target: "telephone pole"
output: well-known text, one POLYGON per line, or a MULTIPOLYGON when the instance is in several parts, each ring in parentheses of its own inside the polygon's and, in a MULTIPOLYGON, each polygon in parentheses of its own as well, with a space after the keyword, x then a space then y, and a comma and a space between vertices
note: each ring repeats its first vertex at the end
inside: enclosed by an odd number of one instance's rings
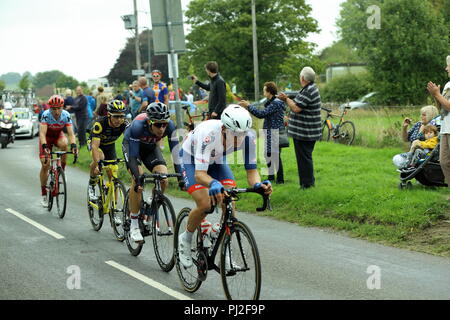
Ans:
POLYGON ((255 101, 258 101, 260 96, 259 89, 259 73, 258 52, 257 43, 256 22, 256 15, 255 0, 251 0, 252 20, 252 25, 253 47, 253 51, 254 73, 254 85, 255 101))
POLYGON ((139 46, 139 38, 138 23, 138 19, 137 6, 136 1, 138 0, 133 0, 134 2, 134 14, 136 23, 135 28, 135 42, 136 60, 136 65, 138 70, 142 69, 141 68, 141 60, 139 46))

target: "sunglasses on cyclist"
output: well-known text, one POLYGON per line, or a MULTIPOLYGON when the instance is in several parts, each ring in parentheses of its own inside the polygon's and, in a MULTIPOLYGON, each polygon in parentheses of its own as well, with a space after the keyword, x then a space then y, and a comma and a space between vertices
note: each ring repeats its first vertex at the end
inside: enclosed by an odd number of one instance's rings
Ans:
POLYGON ((112 118, 117 119, 125 119, 125 115, 110 115, 112 118))
POLYGON ((168 124, 167 122, 161 123, 162 122, 158 123, 153 123, 151 124, 158 128, 165 128, 169 125, 168 124))

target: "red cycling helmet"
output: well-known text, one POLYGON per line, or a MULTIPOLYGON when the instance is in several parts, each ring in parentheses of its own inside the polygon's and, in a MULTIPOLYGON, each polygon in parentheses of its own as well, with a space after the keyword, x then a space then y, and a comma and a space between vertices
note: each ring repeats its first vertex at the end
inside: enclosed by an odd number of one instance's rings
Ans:
POLYGON ((64 105, 64 99, 58 95, 54 95, 50 97, 47 104, 51 107, 63 107, 64 105))

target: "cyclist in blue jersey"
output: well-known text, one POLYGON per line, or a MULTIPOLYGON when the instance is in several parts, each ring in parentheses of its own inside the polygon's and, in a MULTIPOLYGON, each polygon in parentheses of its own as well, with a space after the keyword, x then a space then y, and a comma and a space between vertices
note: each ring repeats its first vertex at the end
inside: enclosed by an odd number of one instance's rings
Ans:
MULTIPOLYGON (((156 144, 165 137, 168 137, 170 150, 173 150, 178 144, 178 140, 176 136, 172 139, 172 135, 176 128, 174 124, 170 119, 169 110, 165 104, 156 102, 151 104, 147 108, 146 113, 139 114, 127 128, 125 132, 122 147, 126 163, 132 178, 129 199, 131 222, 130 234, 133 241, 138 242, 144 241, 138 225, 139 210, 143 192, 141 177, 144 171, 141 165, 144 164, 149 171, 155 173, 168 173, 167 165, 164 159, 160 147, 156 144)), ((161 185, 163 192, 168 187, 168 179, 161 180, 161 185)), ((179 172, 178 166, 175 167, 176 172, 179 172)))
POLYGON ((211 211, 211 206, 222 205, 224 189, 235 187, 236 185, 232 171, 226 162, 226 155, 241 149, 243 150, 248 184, 256 188, 262 188, 267 196, 273 192, 269 181, 261 182, 256 163, 256 135, 250 131, 252 124, 252 119, 248 111, 237 105, 230 105, 223 112, 220 120, 211 120, 200 123, 194 130, 190 132, 183 144, 180 153, 180 158, 182 162, 181 168, 187 190, 196 203, 196 207, 190 212, 186 231, 179 236, 179 244, 178 249, 180 261, 187 268, 192 267, 191 247, 192 237, 194 232, 206 216, 206 212, 211 211))

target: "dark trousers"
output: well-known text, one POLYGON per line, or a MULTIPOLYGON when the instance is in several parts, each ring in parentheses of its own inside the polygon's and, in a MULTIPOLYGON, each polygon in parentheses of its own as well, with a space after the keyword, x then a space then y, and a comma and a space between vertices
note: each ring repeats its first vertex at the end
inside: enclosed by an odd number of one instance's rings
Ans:
POLYGON ((278 153, 267 153, 266 156, 266 161, 269 173, 268 178, 271 181, 275 180, 275 173, 276 175, 276 181, 279 182, 284 182, 284 177, 283 166, 281 156, 281 148, 279 148, 278 153), (271 157, 278 157, 278 164, 277 161, 272 161, 275 160, 271 157))
POLYGON ((314 150, 315 145, 316 141, 305 141, 293 139, 297 161, 297 165, 299 177, 300 186, 303 188, 307 188, 313 186, 314 186, 315 182, 313 161, 312 154, 314 150))
POLYGON ((89 120, 88 118, 77 118, 78 134, 78 138, 80 147, 86 145, 86 131, 89 120))

